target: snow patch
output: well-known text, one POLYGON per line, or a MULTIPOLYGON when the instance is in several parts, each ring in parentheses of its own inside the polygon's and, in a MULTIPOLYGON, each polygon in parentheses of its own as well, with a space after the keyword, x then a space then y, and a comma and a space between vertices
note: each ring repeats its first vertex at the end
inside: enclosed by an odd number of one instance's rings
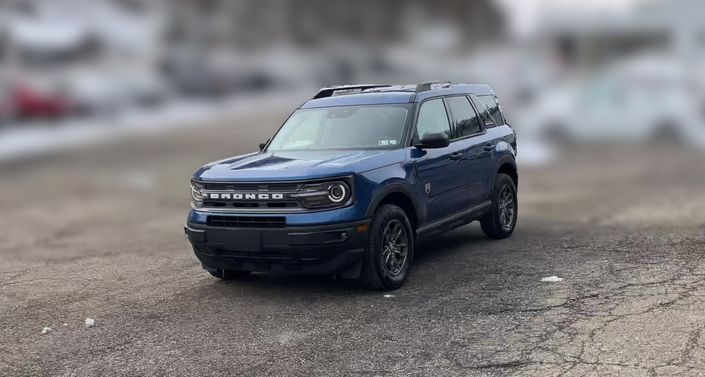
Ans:
POLYGON ((528 140, 522 140, 519 145, 517 157, 518 163, 525 166, 540 167, 547 165, 556 160, 557 156, 557 153, 554 147, 543 141, 530 139, 528 140))
POLYGON ((297 93, 267 94, 247 97, 237 96, 215 103, 192 100, 177 100, 158 109, 131 109, 113 118, 80 119, 76 118, 57 121, 39 121, 28 124, 9 125, 0 130, 0 161, 20 159, 72 148, 84 145, 110 141, 134 135, 157 134, 180 128, 199 126, 210 121, 225 120, 257 113, 264 109, 285 108, 304 94, 297 93))
POLYGON ((564 280, 564 279, 554 275, 555 276, 546 277, 542 278, 541 281, 542 282, 552 282, 550 283, 560 282, 564 280))

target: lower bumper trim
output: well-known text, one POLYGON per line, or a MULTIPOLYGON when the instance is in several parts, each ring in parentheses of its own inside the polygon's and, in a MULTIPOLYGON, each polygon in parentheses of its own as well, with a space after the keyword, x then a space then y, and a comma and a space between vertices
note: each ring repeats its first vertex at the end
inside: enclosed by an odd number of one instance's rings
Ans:
POLYGON ((294 272, 324 274, 335 273, 348 267, 361 259, 368 240, 368 231, 360 232, 358 226, 369 223, 369 219, 352 223, 272 229, 250 229, 211 227, 204 224, 186 224, 185 233, 192 244, 195 254, 207 270, 219 269, 273 272, 294 272))

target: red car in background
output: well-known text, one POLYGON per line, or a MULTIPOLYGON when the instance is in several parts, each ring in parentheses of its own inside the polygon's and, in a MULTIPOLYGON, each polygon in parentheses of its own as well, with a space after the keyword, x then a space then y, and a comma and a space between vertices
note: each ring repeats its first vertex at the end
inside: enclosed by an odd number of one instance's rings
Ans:
POLYGON ((13 117, 21 119, 31 119, 40 118, 57 119, 69 115, 74 112, 75 107, 66 93, 59 88, 51 85, 37 83, 23 82, 13 84, 10 88, 7 102, 13 117))

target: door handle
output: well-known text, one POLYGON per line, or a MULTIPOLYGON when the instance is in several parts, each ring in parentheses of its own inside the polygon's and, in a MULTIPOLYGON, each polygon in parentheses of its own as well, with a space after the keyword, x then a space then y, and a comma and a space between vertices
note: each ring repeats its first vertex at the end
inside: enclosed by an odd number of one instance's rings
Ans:
POLYGON ((483 149, 485 149, 483 150, 489 152, 495 149, 496 145, 492 143, 488 143, 487 145, 486 143, 483 149))
POLYGON ((456 161, 461 159, 463 155, 463 153, 461 152, 455 152, 450 154, 450 159, 456 161))

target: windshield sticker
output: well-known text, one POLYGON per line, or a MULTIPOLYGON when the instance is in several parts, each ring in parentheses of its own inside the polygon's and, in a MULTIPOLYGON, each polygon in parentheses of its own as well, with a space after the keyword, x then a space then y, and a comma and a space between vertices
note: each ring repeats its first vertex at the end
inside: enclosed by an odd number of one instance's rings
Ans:
POLYGON ((379 146, 386 146, 397 145, 398 141, 396 140, 379 140, 378 143, 379 146))

